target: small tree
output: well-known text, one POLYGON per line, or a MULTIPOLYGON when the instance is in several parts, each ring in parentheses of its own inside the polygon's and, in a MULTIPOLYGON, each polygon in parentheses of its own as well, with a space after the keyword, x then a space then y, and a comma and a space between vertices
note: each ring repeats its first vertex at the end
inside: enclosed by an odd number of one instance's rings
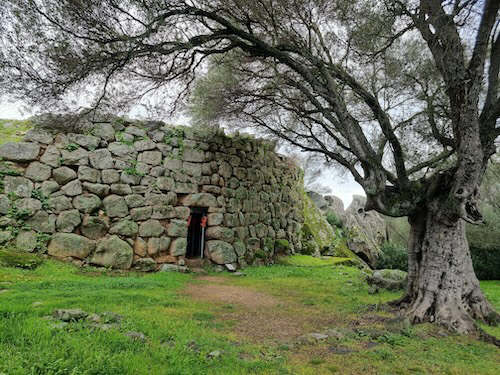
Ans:
POLYGON ((177 100, 187 99, 194 80, 210 61, 212 69, 196 86, 192 108, 201 117, 255 125, 305 151, 320 154, 348 170, 367 193, 367 208, 394 217, 407 216, 412 227, 409 245, 409 281, 407 294, 400 302, 413 322, 435 321, 462 333, 476 330, 474 319, 486 320, 496 314, 481 291, 472 267, 463 221, 479 224, 483 220, 477 208, 480 183, 500 132, 497 123, 500 113, 499 84, 500 50, 498 0, 341 0, 337 1, 315 0, 8 0, 0 5, 2 37, 0 91, 40 105, 54 104, 80 88, 94 87, 94 106, 140 100, 145 94, 167 92, 172 82, 183 88, 177 100))

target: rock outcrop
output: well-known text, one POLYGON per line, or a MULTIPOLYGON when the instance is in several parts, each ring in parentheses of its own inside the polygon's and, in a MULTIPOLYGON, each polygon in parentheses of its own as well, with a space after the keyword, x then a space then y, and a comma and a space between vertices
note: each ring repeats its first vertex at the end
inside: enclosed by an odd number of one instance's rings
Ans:
MULTIPOLYGON (((310 191, 306 193, 318 210, 326 217, 332 212, 348 232, 347 246, 351 250, 366 263, 373 267, 380 253, 380 248, 386 237, 386 225, 383 216, 374 211, 366 212, 364 209, 366 198, 358 195, 353 196, 353 201, 346 210, 341 199, 333 195, 323 196, 315 192, 310 191)), ((333 232, 326 237, 334 235, 333 232)))
POLYGON ((386 225, 383 216, 374 211, 365 211, 364 209, 366 198, 362 196, 355 195, 352 202, 345 211, 343 217, 344 226, 349 229, 350 235, 348 242, 348 247, 361 258, 371 266, 374 266, 381 252, 381 246, 386 238, 386 225))

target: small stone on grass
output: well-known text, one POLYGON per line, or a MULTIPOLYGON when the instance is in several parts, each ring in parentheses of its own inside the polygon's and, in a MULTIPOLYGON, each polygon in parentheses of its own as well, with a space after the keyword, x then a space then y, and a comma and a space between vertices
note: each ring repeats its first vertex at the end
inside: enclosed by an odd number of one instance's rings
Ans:
POLYGON ((219 357, 223 354, 222 353, 220 350, 216 350, 211 352, 207 355, 207 358, 212 359, 214 359, 219 357))
POLYGON ((130 331, 126 333, 125 332, 125 336, 130 337, 132 340, 137 341, 142 341, 142 342, 146 341, 146 337, 143 333, 134 331, 130 331))

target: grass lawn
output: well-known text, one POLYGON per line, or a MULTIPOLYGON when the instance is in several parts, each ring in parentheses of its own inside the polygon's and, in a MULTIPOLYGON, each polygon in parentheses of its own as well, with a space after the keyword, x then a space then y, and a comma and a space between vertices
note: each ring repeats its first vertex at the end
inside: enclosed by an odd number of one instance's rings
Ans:
POLYGON ((29 120, 10 120, 0 119, 0 144, 8 142, 15 142, 20 141, 23 137, 26 131, 30 129, 32 126, 29 120))
MULTIPOLYGON (((387 292, 371 295, 358 270, 352 267, 309 265, 312 260, 295 260, 290 264, 267 267, 252 267, 245 270, 246 277, 218 274, 204 276, 174 273, 139 274, 133 273, 119 273, 95 269, 79 269, 67 264, 48 260, 34 270, 0 266, 0 374, 316 374, 497 374, 500 363, 500 354, 497 348, 469 337, 451 335, 432 325, 408 327, 391 324, 392 313, 383 309, 383 303, 399 295, 387 292), (123 316, 122 326, 105 331, 91 328, 87 323, 72 323, 63 328, 53 328, 54 322, 43 318, 59 308, 80 308, 90 313, 114 312, 123 316), (339 335, 317 342, 297 341, 298 336, 314 332, 322 332, 333 328, 339 335), (148 338, 145 342, 133 340, 124 334, 129 331, 141 332, 148 338), (212 351, 220 351, 221 355, 215 358, 208 356, 212 351)), ((481 285, 495 307, 500 309, 500 281, 489 281, 481 285)), ((498 328, 489 331, 499 334, 498 328)))

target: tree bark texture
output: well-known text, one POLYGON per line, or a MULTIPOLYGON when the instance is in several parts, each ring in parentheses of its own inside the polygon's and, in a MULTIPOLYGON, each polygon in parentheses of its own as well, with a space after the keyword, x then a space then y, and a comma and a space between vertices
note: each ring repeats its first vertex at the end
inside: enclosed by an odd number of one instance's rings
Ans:
POLYGON ((449 329, 461 333, 468 333, 477 331, 475 320, 489 322, 496 314, 493 308, 487 300, 480 289, 479 282, 474 272, 468 244, 465 232, 465 222, 461 219, 450 221, 446 219, 438 204, 432 205, 409 219, 411 227, 409 243, 409 265, 407 294, 402 301, 406 314, 413 323, 434 322, 443 325, 449 329))

